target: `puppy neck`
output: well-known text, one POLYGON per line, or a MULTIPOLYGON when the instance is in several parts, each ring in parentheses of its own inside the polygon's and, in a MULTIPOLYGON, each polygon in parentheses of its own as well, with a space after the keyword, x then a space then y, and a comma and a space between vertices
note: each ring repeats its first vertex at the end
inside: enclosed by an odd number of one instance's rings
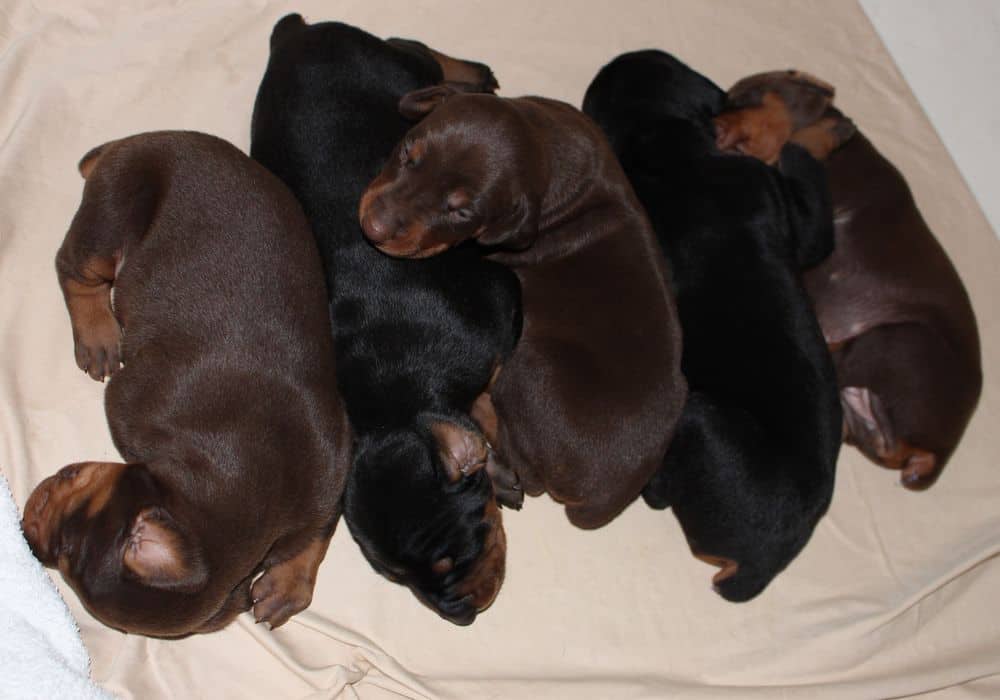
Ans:
POLYGON ((595 123, 574 107, 558 101, 539 97, 525 97, 513 101, 531 132, 532 153, 524 155, 532 159, 532 167, 536 169, 536 191, 531 193, 541 202, 537 239, 524 251, 507 251, 493 255, 496 260, 512 265, 529 264, 565 257, 592 241, 594 233, 607 228, 596 226, 583 233, 576 224, 581 216, 599 214, 597 210, 611 211, 621 206, 622 192, 614 185, 626 182, 605 138, 595 123))

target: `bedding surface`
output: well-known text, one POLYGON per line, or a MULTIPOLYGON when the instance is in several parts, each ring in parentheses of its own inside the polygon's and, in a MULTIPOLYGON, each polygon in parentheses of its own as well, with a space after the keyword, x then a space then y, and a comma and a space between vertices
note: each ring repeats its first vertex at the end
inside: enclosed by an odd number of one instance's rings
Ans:
POLYGON ((986 381, 982 398, 965 437, 938 484, 924 494, 899 487, 896 473, 880 469, 846 446, 841 455, 833 504, 805 550, 763 594, 747 604, 727 604, 709 588, 713 568, 692 558, 673 515, 636 503, 608 527, 592 532, 575 530, 549 498, 528 499, 521 513, 504 513, 509 547, 506 582, 495 604, 469 628, 453 627, 372 570, 341 523, 321 570, 313 605, 274 633, 244 615, 223 632, 170 642, 120 634, 95 622, 56 575, 92 659, 92 678, 104 688, 125 698, 796 698, 1000 698, 1000 467, 1000 387, 992 372, 1000 353, 1000 250, 978 206, 866 19, 854 1, 754 0, 740 3, 698 0, 444 2, 372 0, 184 3, 175 1, 5 0, 0 11, 0 317, 4 350, 0 364, 0 465, 20 508, 38 481, 71 461, 117 459, 103 414, 103 387, 84 376, 74 365, 70 327, 52 261, 80 199, 82 183, 75 164, 88 149, 109 139, 156 129, 191 129, 216 134, 247 151, 252 102, 267 60, 270 28, 284 13, 300 11, 309 22, 340 19, 382 36, 413 37, 449 54, 490 64, 505 95, 542 94, 578 105, 596 70, 620 52, 653 46, 670 51, 724 87, 752 72, 790 67, 803 69, 836 85, 838 105, 906 176, 925 217, 966 281, 980 325, 986 381))

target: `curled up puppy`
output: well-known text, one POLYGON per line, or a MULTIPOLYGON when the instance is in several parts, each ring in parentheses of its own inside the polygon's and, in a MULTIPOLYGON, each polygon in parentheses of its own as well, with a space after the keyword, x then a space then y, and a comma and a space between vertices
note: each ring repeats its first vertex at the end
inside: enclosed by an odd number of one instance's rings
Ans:
POLYGON ((257 620, 276 627, 309 605, 318 570, 338 519, 350 456, 350 431, 338 394, 320 262, 306 219, 292 195, 274 176, 222 139, 192 132, 150 132, 111 142, 90 151, 79 166, 86 180, 82 201, 55 261, 70 319, 78 365, 95 380, 109 378, 104 403, 112 438, 125 462, 84 462, 68 465, 36 487, 25 506, 22 525, 31 549, 46 566, 57 568, 96 619, 119 630, 159 637, 177 637, 221 629, 239 613, 252 608, 257 620))

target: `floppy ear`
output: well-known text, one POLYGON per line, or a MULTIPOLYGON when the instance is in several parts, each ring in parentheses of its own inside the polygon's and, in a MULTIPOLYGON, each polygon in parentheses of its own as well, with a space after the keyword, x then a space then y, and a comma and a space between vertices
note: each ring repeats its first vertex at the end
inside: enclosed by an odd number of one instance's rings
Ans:
POLYGON ((464 92, 484 92, 495 93, 499 86, 489 66, 478 62, 459 59, 441 53, 416 40, 394 37, 385 40, 388 45, 408 53, 425 59, 429 58, 439 65, 443 77, 442 84, 455 84, 464 92))
POLYGON ((105 143, 90 150, 82 157, 78 164, 78 169, 81 175, 84 179, 88 179, 104 150, 109 144, 105 143))
POLYGON ((540 205, 537 199, 522 191, 509 214, 496 221, 487 225, 483 233, 476 238, 481 244, 489 246, 497 245, 509 249, 519 250, 529 247, 534 241, 538 232, 540 209, 540 205))
POLYGON ((453 83, 444 83, 437 85, 413 91, 403 96, 398 105, 399 112, 404 118, 414 121, 418 121, 430 113, 445 100, 454 95, 464 91, 461 87, 453 83))
POLYGON ((138 580, 151 587, 180 592, 195 592, 201 589, 207 580, 208 572, 200 552, 180 530, 170 514, 159 506, 143 509, 135 518, 123 550, 123 564, 138 580))
POLYGON ((464 80, 445 80, 440 85, 452 88, 457 92, 480 94, 491 94, 495 95, 499 85, 494 79, 491 72, 488 77, 482 82, 472 82, 464 80))
POLYGON ((439 456, 444 466, 449 480, 453 483, 473 474, 486 467, 488 454, 487 444, 483 437, 467 428, 449 421, 438 421, 430 425, 430 430, 439 448, 439 456))

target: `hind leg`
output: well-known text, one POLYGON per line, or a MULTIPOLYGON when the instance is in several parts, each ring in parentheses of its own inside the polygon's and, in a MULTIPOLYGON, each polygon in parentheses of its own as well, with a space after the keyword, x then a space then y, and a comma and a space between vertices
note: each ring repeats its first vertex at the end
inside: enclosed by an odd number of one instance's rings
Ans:
POLYGON ((77 365, 95 380, 101 381, 117 372, 121 363, 121 329, 112 309, 111 292, 127 241, 141 235, 144 222, 143 211, 149 203, 136 193, 142 177, 115 163, 102 166, 109 144, 94 150, 85 157, 79 168, 87 179, 81 203, 56 257, 56 266, 59 282, 71 320, 77 365))
POLYGON ((319 567, 327 551, 333 532, 331 527, 328 532, 321 533, 310 539, 302 549, 287 558, 274 562, 265 562, 264 573, 252 584, 251 599, 256 622, 267 622, 272 629, 283 624, 292 616, 308 607, 311 602, 319 567))
POLYGON ((496 451, 493 445, 497 444, 499 432, 499 419, 490 392, 501 369, 499 365, 495 368, 487 388, 475 400, 470 410, 470 416, 483 432, 487 442, 487 456, 486 469, 492 483, 497 500, 502 505, 519 511, 523 503, 524 493, 517 472, 507 464, 496 451))
POLYGON ((901 470, 901 484, 912 489, 925 489, 935 481, 940 471, 937 456, 932 452, 918 448, 897 437, 888 410, 879 395, 873 392, 867 387, 846 386, 840 392, 845 421, 845 442, 856 446, 873 461, 889 469, 901 470))
POLYGON ((60 284, 70 317, 73 334, 75 358, 78 366, 95 380, 100 381, 113 375, 121 365, 120 344, 121 330, 111 308, 111 288, 113 283, 115 262, 113 257, 92 256, 76 269, 59 268, 60 284))
POLYGON ((936 331, 917 324, 899 324, 877 327, 852 340, 834 354, 845 417, 845 442, 855 446, 872 461, 884 467, 901 471, 901 483, 909 489, 924 490, 935 482, 962 434, 978 395, 970 370, 936 331))

